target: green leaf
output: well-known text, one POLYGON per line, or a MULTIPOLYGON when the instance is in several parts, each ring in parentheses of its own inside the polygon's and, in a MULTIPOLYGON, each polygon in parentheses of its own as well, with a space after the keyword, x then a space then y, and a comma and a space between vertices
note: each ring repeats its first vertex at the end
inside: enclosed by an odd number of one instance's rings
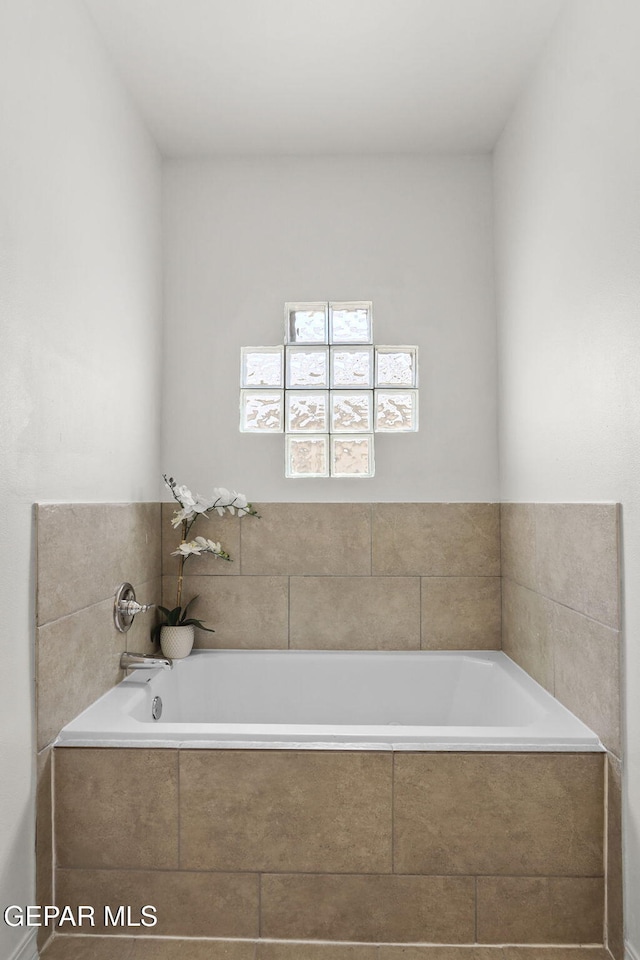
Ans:
POLYGON ((192 618, 191 622, 200 629, 206 630, 210 630, 210 632, 215 632, 205 627, 203 621, 193 618, 192 618))
POLYGON ((197 599, 199 595, 196 595, 189 600, 184 607, 182 611, 181 623, 184 623, 184 619, 186 616, 189 608, 193 602, 197 599))
POLYGON ((177 607, 170 611, 166 619, 166 624, 173 626, 178 625, 180 622, 181 607, 177 607))
POLYGON ((208 628, 203 625, 202 621, 194 618, 190 618, 184 621, 183 621, 181 625, 193 625, 207 632, 216 632, 212 628, 208 628))

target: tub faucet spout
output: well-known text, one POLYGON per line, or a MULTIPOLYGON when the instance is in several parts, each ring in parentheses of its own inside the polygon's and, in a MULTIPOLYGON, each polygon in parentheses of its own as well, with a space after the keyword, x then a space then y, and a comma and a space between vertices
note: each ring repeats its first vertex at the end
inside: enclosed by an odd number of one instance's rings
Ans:
POLYGON ((122 653, 120 660, 120 668, 124 670, 149 669, 172 669, 173 665, 173 661, 168 658, 156 656, 152 654, 145 654, 131 653, 126 651, 122 653))

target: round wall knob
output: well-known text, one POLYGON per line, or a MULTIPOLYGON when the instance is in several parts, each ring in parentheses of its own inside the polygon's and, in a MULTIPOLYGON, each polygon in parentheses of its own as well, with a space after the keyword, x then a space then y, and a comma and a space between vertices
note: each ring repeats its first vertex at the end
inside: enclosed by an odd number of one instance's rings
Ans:
POLYGON ((141 604, 136 600, 135 591, 132 585, 127 582, 123 582, 118 588, 115 595, 114 604, 114 622, 117 630, 122 633, 126 633, 129 629, 136 614, 145 612, 154 606, 154 604, 141 604))

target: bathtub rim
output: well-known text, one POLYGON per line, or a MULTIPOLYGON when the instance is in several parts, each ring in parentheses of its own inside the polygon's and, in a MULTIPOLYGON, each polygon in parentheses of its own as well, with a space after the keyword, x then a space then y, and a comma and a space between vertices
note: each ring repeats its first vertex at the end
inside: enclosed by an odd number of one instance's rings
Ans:
POLYGON ((157 673, 152 670, 135 671, 96 700, 63 728, 52 744, 59 747, 99 747, 173 749, 240 749, 423 752, 605 752, 605 748, 595 733, 502 651, 471 650, 441 651, 352 651, 217 649, 193 651, 189 658, 225 653, 237 655, 334 655, 409 656, 419 654, 433 657, 462 658, 497 662, 517 680, 543 699, 553 701, 554 711, 578 732, 571 736, 553 734, 554 720, 521 727, 394 727, 374 725, 220 724, 151 723, 131 717, 127 706, 136 696, 143 697, 157 673), (121 703, 122 708, 116 719, 123 717, 127 721, 118 729, 87 728, 87 714, 95 713, 106 697, 121 703), (158 730, 158 736, 152 736, 152 730, 158 730), (526 733, 533 726, 537 732, 526 733))

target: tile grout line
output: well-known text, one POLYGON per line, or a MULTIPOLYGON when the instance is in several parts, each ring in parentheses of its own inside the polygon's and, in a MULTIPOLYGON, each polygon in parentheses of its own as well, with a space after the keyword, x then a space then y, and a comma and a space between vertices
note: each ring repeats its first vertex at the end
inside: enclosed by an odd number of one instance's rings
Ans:
MULTIPOLYGON (((245 937, 240 938, 195 936, 180 937, 173 935, 82 934, 64 933, 56 935, 55 939, 65 941, 81 941, 89 938, 93 941, 107 940, 112 943, 124 940, 133 941, 131 945, 135 952, 126 954, 126 960, 138 956, 135 946, 136 942, 178 944, 187 943, 220 944, 224 946, 235 944, 248 944, 254 948, 252 955, 253 960, 260 960, 264 955, 260 947, 272 945, 288 947, 314 946, 348 949, 355 947, 358 952, 348 956, 379 957, 385 948, 393 950, 393 957, 404 955, 410 950, 413 955, 427 958, 441 956, 441 949, 467 953, 471 959, 479 948, 497 959, 508 956, 509 947, 502 944, 448 943, 444 945, 393 941, 328 941, 273 938, 260 939, 245 937), (416 949, 419 953, 413 954, 416 949)), ((565 944, 546 943, 538 945, 525 944, 514 947, 518 951, 525 951, 522 955, 530 960, 542 960, 547 955, 551 958, 557 956, 558 951, 574 954, 580 960, 590 957, 600 960, 615 960, 608 948, 598 944, 565 944)), ((329 957, 334 953, 330 952, 321 955, 329 957)))
POLYGON ((374 503, 369 503, 369 538, 370 544, 369 555, 369 566, 370 564, 369 576, 373 578, 373 537, 374 515, 374 503))
MULTIPOLYGON (((408 949, 419 948, 425 951, 424 956, 434 955, 431 951, 444 949, 469 950, 479 947, 495 952, 497 957, 510 949, 509 945, 497 944, 454 943, 438 944, 410 941, 364 941, 342 940, 336 941, 280 938, 274 937, 262 938, 261 941, 254 937, 187 936, 144 934, 79 934, 67 932, 57 935, 56 939, 80 941, 89 937, 93 940, 106 940, 116 943, 121 940, 131 940, 138 942, 196 943, 248 944, 255 946, 270 944, 289 946, 306 945, 359 947, 368 950, 379 950, 386 947, 399 948, 404 952, 408 949)), ((543 957, 547 951, 551 957, 558 950, 576 953, 579 958, 588 953, 601 958, 603 951, 611 953, 599 943, 571 944, 554 942, 539 944, 519 944, 514 946, 517 951, 524 950, 527 956, 533 959, 533 954, 528 951, 536 951, 536 958, 543 957)))
MULTIPOLYGON (((394 574, 394 573, 377 574, 361 573, 297 573, 284 572, 252 574, 216 574, 211 572, 201 573, 194 572, 184 576, 190 579, 215 578, 241 577, 252 579, 261 579, 291 576, 300 579, 354 579, 358 580, 377 579, 383 579, 396 580, 403 579, 466 580, 499 580, 501 576, 494 574, 455 574, 436 573, 438 574, 415 572, 394 574)), ((512 581, 517 585, 529 590, 531 589, 516 581, 512 581)), ((576 610, 574 612, 578 613, 588 619, 594 619, 576 610)), ((173 577, 173 574, 165 574, 164 577, 173 577)), ((612 630, 617 631, 616 627, 607 627, 612 630)), ((595 621, 606 627, 601 621, 595 621)), ((560 601, 552 601, 560 604, 560 601)))
POLYGON ((584 612, 542 592, 510 576, 503 576, 502 579, 507 580, 514 585, 547 601, 573 613, 610 631, 619 635, 622 631, 620 625, 616 626, 612 626, 584 612))
MULTIPOLYGON (((44 628, 68 619, 107 602, 113 604, 114 598, 113 594, 73 610, 69 612, 37 624, 36 629, 38 631, 44 628)), ((154 583, 158 580, 163 580, 160 575, 150 580, 146 580, 140 585, 139 590, 146 586, 154 583)))
MULTIPOLYGON (((336 871, 328 873, 323 871, 279 870, 270 868, 266 872, 269 876, 332 877, 346 877, 377 878, 390 876, 416 878, 462 879, 473 878, 470 874, 460 873, 439 873, 431 874, 404 872, 370 872, 336 871)), ((478 879, 493 879, 502 880, 506 879, 521 880, 526 879, 603 880, 602 874, 551 874, 547 875, 533 874, 497 874, 481 873, 478 879)), ((185 867, 178 870, 171 867, 153 868, 154 873, 190 873, 222 876, 226 875, 235 876, 239 873, 259 875, 257 870, 239 870, 185 867)), ((120 872, 129 873, 144 872, 147 868, 135 867, 111 866, 88 867, 84 866, 71 866, 62 868, 68 872, 91 870, 100 873, 120 872)))

